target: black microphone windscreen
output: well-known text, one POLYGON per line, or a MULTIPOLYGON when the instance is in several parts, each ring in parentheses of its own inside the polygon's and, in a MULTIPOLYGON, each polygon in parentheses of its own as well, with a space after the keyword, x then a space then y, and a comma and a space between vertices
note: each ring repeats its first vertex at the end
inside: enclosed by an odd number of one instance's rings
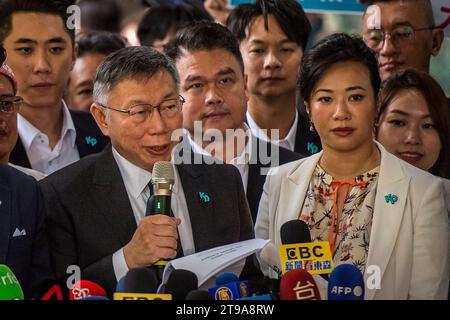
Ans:
POLYGON ((309 228, 305 222, 300 220, 292 220, 284 223, 281 228, 280 233, 282 244, 289 244, 306 243, 311 242, 310 232, 309 228))
POLYGON ((208 292, 203 290, 193 290, 188 293, 186 297, 186 300, 214 300, 213 296, 208 292))
POLYGON ((123 285, 123 292, 134 293, 155 293, 157 290, 157 280, 153 272, 146 268, 134 268, 129 270, 125 277, 123 285))
POLYGON ((175 269, 177 270, 172 271, 165 285, 164 293, 168 294, 172 294, 173 300, 184 300, 189 292, 193 291, 198 289, 198 279, 196 275, 192 272, 187 270, 179 269, 175 269))

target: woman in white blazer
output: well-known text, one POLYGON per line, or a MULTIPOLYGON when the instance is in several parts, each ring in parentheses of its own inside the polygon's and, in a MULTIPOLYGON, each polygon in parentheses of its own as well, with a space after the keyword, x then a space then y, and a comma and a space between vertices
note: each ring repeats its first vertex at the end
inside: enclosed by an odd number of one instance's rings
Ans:
POLYGON ((329 241, 335 264, 348 263, 357 266, 367 279, 366 268, 373 265, 378 266, 380 273, 380 286, 375 289, 366 285, 365 299, 447 299, 449 276, 449 231, 441 180, 428 173, 414 167, 390 154, 378 143, 372 140, 376 111, 376 95, 381 84, 376 59, 361 39, 343 34, 335 34, 324 39, 304 55, 301 67, 300 90, 313 127, 321 137, 323 151, 310 157, 275 168, 267 176, 255 226, 256 238, 271 239, 276 245, 281 245, 280 228, 285 222, 296 219, 304 220, 310 228, 312 241, 329 241))
POLYGON ((433 77, 423 72, 415 70, 403 70, 384 81, 378 97, 378 112, 376 130, 376 138, 389 152, 421 169, 443 178, 447 200, 448 213, 450 217, 450 167, 450 116, 446 96, 443 90, 433 77))

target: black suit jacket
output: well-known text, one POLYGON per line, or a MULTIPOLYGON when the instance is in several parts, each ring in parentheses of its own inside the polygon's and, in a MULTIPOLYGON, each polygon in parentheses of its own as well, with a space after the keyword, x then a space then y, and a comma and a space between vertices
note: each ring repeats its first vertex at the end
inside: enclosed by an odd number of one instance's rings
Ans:
POLYGON ((298 112, 299 117, 298 120, 294 151, 294 152, 309 156, 314 154, 322 150, 320 138, 316 131, 310 132, 310 122, 309 117, 306 112, 299 111, 298 112))
MULTIPOLYGON (((319 135, 315 131, 311 132, 310 129, 310 124, 309 117, 306 112, 301 110, 299 107, 297 111, 298 115, 298 119, 294 150, 294 152, 304 156, 309 156, 314 154, 322 150, 322 148, 319 135)), ((246 116, 244 120, 247 124, 248 122, 246 116)))
MULTIPOLYGON (((130 241, 137 227, 121 174, 112 154, 111 145, 99 154, 87 157, 49 176, 40 182, 42 187, 47 209, 47 232, 49 240, 52 264, 58 278, 66 277, 66 267, 73 264, 81 266, 83 279, 87 279, 98 283, 110 293, 114 291, 117 281, 115 277, 111 256, 130 241)), ((239 172, 231 165, 201 165, 179 164, 177 168, 185 195, 191 222, 196 252, 222 245, 254 238, 252 221, 239 172), (212 200, 207 204, 200 199, 198 192, 205 192, 212 200)))
POLYGON ((246 194, 252 216, 253 221, 255 224, 260 200, 263 191, 263 187, 266 179, 266 175, 262 173, 261 169, 267 169, 276 165, 282 165, 286 163, 298 160, 305 157, 306 155, 294 152, 284 148, 272 145, 267 142, 257 138, 254 138, 254 142, 257 147, 257 152, 252 152, 250 161, 249 162, 248 180, 246 194), (269 152, 268 156, 273 161, 267 162, 265 158, 265 150, 271 151, 271 145, 278 149, 278 155, 271 155, 269 152), (260 150, 262 145, 265 145, 265 149, 261 154, 260 150), (278 163, 274 163, 276 157, 278 157, 278 163))
MULTIPOLYGON (((90 154, 97 153, 103 150, 104 147, 109 143, 109 139, 105 137, 98 127, 95 121, 90 113, 74 110, 69 110, 76 130, 76 140, 75 142, 79 153, 80 159, 90 154), (95 139, 96 142, 93 146, 92 139, 95 139)), ((9 162, 27 168, 31 168, 31 165, 22 142, 19 135, 19 137, 16 144, 10 155, 9 162)))
POLYGON ((11 269, 17 278, 23 290, 26 299, 39 298, 36 294, 40 292, 45 280, 52 278, 47 240, 45 236, 43 201, 41 191, 35 179, 9 166, 0 165, 0 264, 5 264, 11 269), (25 235, 20 235, 21 231, 25 235))

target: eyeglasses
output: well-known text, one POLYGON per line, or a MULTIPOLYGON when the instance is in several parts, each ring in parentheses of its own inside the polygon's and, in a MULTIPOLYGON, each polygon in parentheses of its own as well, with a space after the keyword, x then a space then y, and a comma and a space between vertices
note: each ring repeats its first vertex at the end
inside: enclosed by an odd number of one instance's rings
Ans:
POLYGON ((140 104, 134 105, 126 109, 118 109, 114 108, 98 103, 101 107, 119 112, 128 114, 129 118, 136 123, 142 123, 152 115, 154 109, 158 109, 161 117, 164 119, 168 119, 172 118, 178 114, 181 109, 182 105, 185 103, 185 99, 181 96, 177 99, 169 99, 164 101, 160 104, 156 106, 153 106, 149 104, 140 104))
POLYGON ((419 31, 432 30, 436 27, 418 28, 416 29, 408 25, 400 26, 395 28, 390 32, 385 32, 379 29, 372 29, 365 33, 363 37, 368 47, 374 50, 379 49, 383 46, 388 35, 389 35, 394 46, 398 48, 404 46, 411 44, 415 41, 415 33, 419 31))
POLYGON ((0 114, 3 114, 10 115, 19 110, 20 107, 23 102, 23 98, 18 96, 13 96, 9 98, 2 98, 0 101, 0 114))

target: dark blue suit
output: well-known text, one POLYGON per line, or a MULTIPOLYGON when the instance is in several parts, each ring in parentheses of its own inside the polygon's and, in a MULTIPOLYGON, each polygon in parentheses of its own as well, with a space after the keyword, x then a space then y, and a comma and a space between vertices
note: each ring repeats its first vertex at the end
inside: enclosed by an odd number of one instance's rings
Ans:
POLYGON ((40 287, 44 280, 51 278, 51 273, 48 247, 44 229, 44 221, 43 198, 38 184, 35 179, 7 165, 0 164, 0 264, 5 264, 11 269, 17 278, 24 292, 26 300, 37 296, 40 292, 40 287))

